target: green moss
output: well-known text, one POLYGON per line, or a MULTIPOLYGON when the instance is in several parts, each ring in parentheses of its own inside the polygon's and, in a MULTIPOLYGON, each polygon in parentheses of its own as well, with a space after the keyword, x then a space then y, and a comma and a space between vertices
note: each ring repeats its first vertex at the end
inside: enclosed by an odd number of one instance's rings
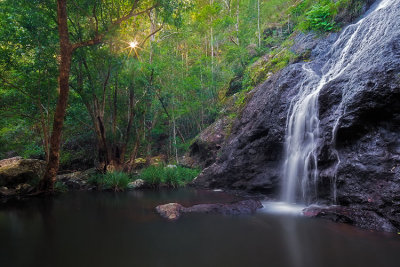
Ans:
MULTIPOLYGON (((292 52, 289 48, 291 46, 292 40, 288 40, 282 44, 282 46, 276 49, 268 55, 268 59, 263 58, 251 66, 246 70, 244 82, 243 87, 247 89, 246 91, 248 91, 257 85, 263 82, 269 78, 273 74, 277 72, 298 59, 298 55, 292 52)), ((240 99, 236 103, 240 102, 244 99, 240 99)))

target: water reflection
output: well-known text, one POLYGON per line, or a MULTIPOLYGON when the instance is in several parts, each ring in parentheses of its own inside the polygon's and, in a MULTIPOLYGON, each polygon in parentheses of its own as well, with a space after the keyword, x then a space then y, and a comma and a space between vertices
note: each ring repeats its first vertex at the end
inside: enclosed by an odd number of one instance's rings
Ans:
POLYGON ((228 216, 205 214, 186 214, 176 222, 167 222, 155 213, 154 207, 162 203, 177 202, 191 205, 207 202, 227 202, 237 199, 225 193, 189 190, 131 192, 119 194, 109 193, 84 193, 68 194, 55 199, 37 199, 24 203, 0 206, 0 252, 1 266, 97 266, 262 266, 283 267, 376 266, 398 266, 400 245, 397 235, 390 235, 359 230, 353 227, 286 214, 268 213, 264 210, 252 216, 228 216))
POLYGON ((283 238, 285 241, 287 249, 288 259, 289 259, 291 264, 290 265, 294 267, 301 267, 305 265, 303 265, 302 250, 302 246, 299 235, 299 232, 297 228, 297 224, 295 220, 295 218, 290 218, 288 219, 284 219, 281 221, 283 229, 283 238))

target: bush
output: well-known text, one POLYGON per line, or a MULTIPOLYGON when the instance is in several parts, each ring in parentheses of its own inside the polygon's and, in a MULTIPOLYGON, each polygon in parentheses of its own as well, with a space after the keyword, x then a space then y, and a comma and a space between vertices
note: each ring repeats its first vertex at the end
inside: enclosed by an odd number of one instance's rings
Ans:
POLYGON ((304 27, 307 30, 311 30, 323 32, 326 32, 334 30, 335 26, 334 17, 335 13, 335 9, 333 5, 333 4, 330 3, 325 5, 317 4, 313 6, 312 6, 311 10, 306 13, 306 19, 304 27))
POLYGON ((181 167, 179 166, 173 167, 155 166, 151 166, 142 170, 140 174, 140 178, 153 186, 157 186, 161 184, 165 184, 169 186, 176 187, 183 186, 192 181, 200 172, 200 170, 181 167))
POLYGON ((98 174, 93 176, 89 178, 88 182, 92 184, 97 186, 100 189, 107 190, 122 191, 127 188, 128 185, 131 180, 128 174, 123 172, 108 172, 110 173, 102 174, 98 174))

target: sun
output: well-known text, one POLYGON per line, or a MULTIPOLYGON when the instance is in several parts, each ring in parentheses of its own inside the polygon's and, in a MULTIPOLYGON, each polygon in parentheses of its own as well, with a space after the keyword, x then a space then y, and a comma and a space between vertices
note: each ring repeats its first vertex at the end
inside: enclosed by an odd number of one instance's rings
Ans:
POLYGON ((133 40, 128 42, 122 41, 127 44, 128 44, 128 48, 127 46, 126 49, 129 49, 129 53, 128 55, 129 57, 132 52, 133 50, 137 58, 139 58, 138 51, 137 53, 137 49, 142 49, 139 44, 140 43, 135 40, 133 40))
POLYGON ((129 47, 133 49, 137 48, 138 44, 137 41, 132 41, 130 42, 129 43, 129 47))

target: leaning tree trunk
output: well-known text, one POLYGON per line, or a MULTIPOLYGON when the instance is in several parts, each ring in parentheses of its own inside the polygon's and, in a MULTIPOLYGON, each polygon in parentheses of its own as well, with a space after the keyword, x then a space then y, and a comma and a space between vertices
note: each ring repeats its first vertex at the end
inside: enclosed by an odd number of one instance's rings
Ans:
MULTIPOLYGON (((134 12, 138 5, 138 1, 134 1, 129 13, 124 16, 112 21, 108 29, 101 33, 96 29, 93 39, 72 44, 70 43, 68 25, 67 0, 57 0, 57 20, 60 43, 60 50, 59 83, 60 94, 58 100, 54 116, 53 129, 50 141, 50 145, 49 160, 46 172, 38 189, 49 192, 53 191, 57 173, 59 166, 59 156, 61 140, 62 129, 67 106, 69 87, 69 79, 72 55, 75 50, 81 47, 85 47, 95 45, 101 43, 106 33, 118 26, 123 22, 146 11, 150 11, 156 7, 156 4, 143 11, 135 13, 134 12)), ((95 11, 93 17, 96 18, 95 11)))
POLYGON ((53 191, 57 173, 59 166, 59 155, 61 140, 62 129, 67 105, 69 89, 69 79, 72 54, 73 50, 69 40, 69 37, 67 21, 67 15, 66 0, 58 0, 57 3, 58 27, 60 42, 60 55, 59 76, 58 80, 59 84, 59 96, 54 116, 53 129, 50 141, 49 161, 48 163, 46 172, 40 184, 40 189, 48 192, 53 191))

